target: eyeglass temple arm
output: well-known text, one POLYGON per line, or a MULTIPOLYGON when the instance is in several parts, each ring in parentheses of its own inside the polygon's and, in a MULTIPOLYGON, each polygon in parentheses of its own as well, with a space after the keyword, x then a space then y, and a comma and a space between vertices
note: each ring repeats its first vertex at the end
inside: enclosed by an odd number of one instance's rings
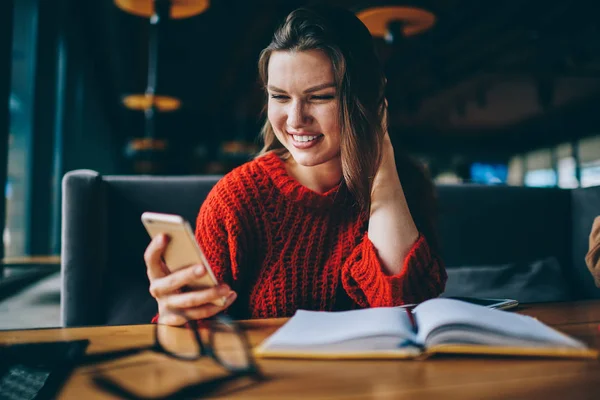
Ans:
MULTIPOLYGON (((226 386, 229 382, 234 381, 246 375, 242 374, 233 373, 225 376, 213 378, 206 381, 191 384, 183 387, 168 396, 164 397, 164 399, 204 398, 216 393, 224 387, 226 388, 224 393, 219 393, 226 396, 260 383, 265 378, 249 375, 254 381, 248 385, 241 387, 227 389, 226 386)), ((106 391, 126 399, 146 399, 146 397, 140 397, 128 391, 128 389, 120 385, 107 376, 96 375, 92 378, 94 383, 106 391)))
POLYGON ((147 346, 143 347, 137 347, 120 350, 105 352, 84 355, 78 362, 79 365, 87 365, 94 364, 132 355, 142 352, 142 351, 151 350, 154 346, 147 346))

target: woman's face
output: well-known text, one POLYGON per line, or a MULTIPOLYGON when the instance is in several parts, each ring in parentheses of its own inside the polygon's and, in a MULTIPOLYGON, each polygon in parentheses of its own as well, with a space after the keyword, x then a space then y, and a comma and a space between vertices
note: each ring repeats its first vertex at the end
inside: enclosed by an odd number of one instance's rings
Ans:
POLYGON ((335 85, 333 68, 330 59, 323 51, 318 50, 300 51, 301 52, 277 51, 271 54, 268 69, 268 118, 276 136, 298 164, 309 167, 326 164, 340 165, 340 124, 338 119, 339 111, 339 98, 335 85))

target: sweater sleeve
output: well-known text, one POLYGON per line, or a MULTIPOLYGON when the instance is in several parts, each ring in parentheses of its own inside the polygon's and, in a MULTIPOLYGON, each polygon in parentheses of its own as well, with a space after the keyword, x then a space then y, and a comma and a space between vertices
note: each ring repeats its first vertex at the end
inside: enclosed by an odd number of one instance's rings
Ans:
POLYGON ((361 242, 345 262, 342 268, 342 284, 349 296, 361 307, 377 307, 396 306, 404 304, 417 303, 430 298, 436 297, 444 291, 447 275, 442 261, 437 255, 433 254, 425 237, 421 233, 405 258, 401 272, 395 275, 387 275, 383 270, 376 248, 365 233, 361 242))
POLYGON ((202 205, 196 222, 195 237, 200 247, 203 251, 210 266, 218 282, 227 284, 231 286, 238 277, 238 253, 240 250, 238 241, 240 232, 239 231, 236 217, 233 212, 226 207, 216 198, 218 196, 212 196, 202 205))

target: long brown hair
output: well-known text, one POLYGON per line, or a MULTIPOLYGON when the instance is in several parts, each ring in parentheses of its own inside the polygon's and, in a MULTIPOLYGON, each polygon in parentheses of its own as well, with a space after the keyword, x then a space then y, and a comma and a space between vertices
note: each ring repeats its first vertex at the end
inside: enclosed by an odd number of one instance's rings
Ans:
MULTIPOLYGON (((341 159, 344 183, 355 198, 361 209, 369 211, 373 179, 381 162, 381 146, 386 127, 382 126, 384 107, 384 97, 385 79, 381 65, 375 51, 372 37, 366 27, 351 11, 340 8, 317 6, 297 9, 289 14, 283 23, 276 31, 270 44, 261 53, 258 65, 260 77, 266 89, 268 81, 268 66, 271 54, 277 51, 297 51, 320 50, 327 54, 332 63, 336 87, 340 104, 338 116, 341 128, 341 159)), ((287 151, 277 138, 267 117, 261 132, 264 145, 258 156, 270 151, 275 151, 282 156, 288 156, 287 151)))

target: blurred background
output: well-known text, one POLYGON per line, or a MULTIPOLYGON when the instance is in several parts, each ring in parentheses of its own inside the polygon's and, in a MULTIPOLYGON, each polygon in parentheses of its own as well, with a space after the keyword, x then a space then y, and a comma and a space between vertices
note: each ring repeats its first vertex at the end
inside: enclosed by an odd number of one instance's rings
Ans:
MULTIPOLYGON (((374 1, 221 0, 1 0, 0 5, 0 184, 6 188, 0 215, 3 222, 3 265, 18 265, 25 255, 29 264, 38 262, 30 257, 60 255, 61 178, 69 170, 85 168, 105 174, 153 174, 158 175, 223 174, 251 158, 260 147, 257 137, 263 118, 264 93, 257 79, 258 54, 270 41, 274 29, 289 11, 306 3, 330 3, 354 10, 371 30, 388 79, 390 131, 394 143, 422 160, 437 183, 533 186, 569 188, 600 185, 600 29, 595 2, 579 0, 515 0, 493 1, 469 0, 374 1)), ((57 264, 57 257, 40 261, 57 264)))

